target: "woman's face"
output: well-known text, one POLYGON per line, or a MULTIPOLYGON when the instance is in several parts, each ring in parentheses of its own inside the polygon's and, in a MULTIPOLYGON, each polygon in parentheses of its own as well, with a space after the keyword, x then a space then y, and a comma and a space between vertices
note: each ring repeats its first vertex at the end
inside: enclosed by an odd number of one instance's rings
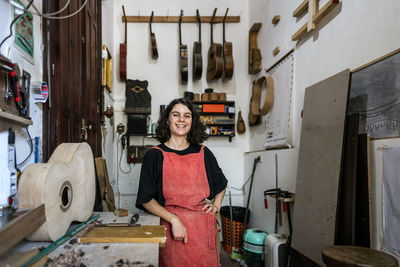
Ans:
POLYGON ((182 104, 177 104, 175 105, 174 105, 169 115, 168 123, 170 128, 171 136, 175 135, 176 136, 187 136, 191 128, 192 122, 192 114, 188 107, 186 105, 182 104))

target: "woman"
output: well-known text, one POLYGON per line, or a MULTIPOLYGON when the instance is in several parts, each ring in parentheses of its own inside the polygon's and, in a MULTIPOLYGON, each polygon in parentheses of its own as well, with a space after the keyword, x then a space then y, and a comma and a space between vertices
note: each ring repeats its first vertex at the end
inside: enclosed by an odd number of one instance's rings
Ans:
POLYGON ((156 132, 157 138, 162 144, 149 150, 145 155, 142 166, 136 206, 141 209, 145 209, 151 213, 161 218, 161 224, 167 227, 167 245, 160 249, 160 266, 220 266, 216 240, 215 215, 220 209, 225 192, 227 181, 211 151, 207 147, 200 145, 208 136, 205 132, 205 127, 200 121, 199 116, 193 107, 191 102, 184 98, 174 100, 169 104, 159 120, 156 132))

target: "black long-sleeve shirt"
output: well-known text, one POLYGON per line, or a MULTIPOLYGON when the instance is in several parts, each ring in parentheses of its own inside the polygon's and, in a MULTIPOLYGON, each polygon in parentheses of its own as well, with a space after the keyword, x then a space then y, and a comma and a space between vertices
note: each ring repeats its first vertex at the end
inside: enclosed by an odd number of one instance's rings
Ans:
MULTIPOLYGON (((139 186, 136 203, 136 207, 143 210, 143 204, 148 202, 154 198, 161 206, 165 206, 165 199, 162 190, 163 156, 161 151, 152 147, 146 153, 142 164, 140 178, 139 186)), ((204 156, 205 166, 210 192, 208 199, 212 199, 219 193, 225 189, 227 185, 227 180, 220 167, 213 153, 206 147, 204 147, 204 156)), ((163 144, 157 146, 165 152, 172 152, 181 155, 186 155, 192 153, 199 153, 202 145, 190 145, 187 149, 179 151, 170 148, 163 144)))

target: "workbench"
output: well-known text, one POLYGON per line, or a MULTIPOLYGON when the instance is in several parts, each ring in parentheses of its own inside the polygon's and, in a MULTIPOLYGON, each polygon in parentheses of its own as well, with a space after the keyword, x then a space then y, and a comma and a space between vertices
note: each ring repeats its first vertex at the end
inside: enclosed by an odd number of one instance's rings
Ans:
MULTIPOLYGON (((59 260, 64 255, 77 256, 79 262, 87 266, 121 266, 124 262, 126 266, 158 266, 159 243, 81 243, 77 242, 77 238, 73 237, 68 241, 58 247, 47 255, 48 259, 59 260)), ((2 265, 4 258, 15 253, 21 253, 36 249, 40 249, 45 248, 53 243, 50 242, 38 242, 22 241, 16 246, 8 251, 0 260, 0 265, 2 265)), ((130 212, 128 216, 122 217, 115 216, 113 212, 94 212, 93 214, 100 214, 100 218, 96 221, 102 221, 102 223, 128 223, 133 214, 130 212)), ((140 211, 139 213, 139 219, 136 223, 143 225, 159 225, 160 221, 159 217, 140 211)))

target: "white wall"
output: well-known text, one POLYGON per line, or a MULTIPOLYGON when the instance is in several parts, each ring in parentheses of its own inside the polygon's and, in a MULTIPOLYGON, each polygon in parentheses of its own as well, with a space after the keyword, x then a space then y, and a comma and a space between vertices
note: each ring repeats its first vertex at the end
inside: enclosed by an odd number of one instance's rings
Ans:
MULTIPOLYGON (((42 56, 42 50, 43 46, 42 41, 42 31, 41 20, 38 16, 33 16, 34 46, 34 60, 28 60, 26 56, 12 44, 13 37, 9 38, 3 45, 1 48, 1 53, 15 63, 18 63, 22 75, 22 70, 25 70, 31 74, 31 81, 41 81, 43 73, 42 56)), ((16 141, 17 163, 21 162, 29 155, 30 149, 28 142, 28 137, 24 128, 26 128, 19 124, 9 122, 4 120, 0 120, 0 131, 4 131, 10 127, 16 132, 16 141)), ((40 137, 40 152, 42 147, 42 104, 35 104, 33 101, 32 96, 30 96, 30 116, 33 123, 28 129, 32 138, 40 137)), ((9 26, 12 20, 11 6, 5 1, 0 1, 0 43, 9 33, 9 26)), ((33 152, 32 155, 26 163, 21 168, 21 170, 34 161, 33 152)), ((35 1, 36 7, 41 11, 41 2, 35 1)), ((2 150, 0 153, 5 153, 2 150)))
MULTIPOLYGON (((226 24, 226 40, 232 42, 235 67, 233 79, 227 82, 220 81, 208 83, 206 77, 207 52, 210 44, 210 25, 202 23, 203 67, 203 75, 201 81, 192 82, 192 55, 193 43, 198 37, 198 25, 194 23, 182 23, 182 40, 188 47, 189 82, 186 86, 179 83, 178 51, 179 44, 178 23, 153 23, 152 28, 156 37, 159 55, 158 60, 152 60, 150 52, 149 23, 128 23, 127 75, 129 79, 149 80, 148 90, 152 96, 152 121, 157 121, 159 114, 159 106, 168 104, 173 98, 182 97, 184 91, 202 92, 206 88, 212 87, 217 92, 226 92, 228 100, 236 101, 236 110, 242 109, 243 114, 248 114, 248 105, 250 81, 247 73, 248 47, 248 1, 236 0, 232 1, 226 0, 186 1, 182 0, 170 1, 155 0, 151 1, 117 1, 105 0, 103 4, 103 42, 107 44, 113 57, 113 91, 110 97, 106 96, 106 101, 112 101, 115 111, 114 138, 109 138, 112 134, 112 129, 108 123, 107 128, 107 152, 103 155, 107 160, 111 180, 118 178, 119 190, 122 195, 121 203, 124 208, 132 209, 135 201, 140 171, 140 164, 136 164, 128 174, 123 173, 118 169, 116 151, 116 139, 115 126, 122 121, 126 125, 126 117, 122 111, 125 104, 125 84, 119 80, 119 45, 124 39, 124 26, 121 20, 123 4, 127 15, 134 15, 149 16, 153 10, 155 16, 176 16, 180 14, 180 9, 184 9, 184 15, 194 16, 197 8, 202 16, 211 16, 214 8, 218 7, 217 16, 223 16, 227 7, 229 7, 229 15, 236 16, 240 15, 240 23, 226 24), (112 155, 110 152, 113 147, 112 155)), ((243 181, 244 169, 244 152, 248 150, 248 132, 241 136, 237 134, 230 143, 227 138, 211 138, 205 143, 214 153, 230 184, 240 187, 243 181)), ((138 144, 159 144, 155 139, 136 137, 131 139, 131 143, 138 144)), ((219 24, 214 27, 214 42, 222 42, 222 26, 219 24)), ((233 195, 233 202, 242 205, 242 191, 235 191, 233 195)), ((129 170, 124 153, 122 165, 122 170, 129 170)))
MULTIPOLYGON (((234 137, 231 144, 227 140, 215 139, 205 142, 215 154, 232 187, 240 188, 251 173, 254 158, 261 154, 263 161, 257 166, 250 205, 252 215, 250 227, 262 228, 270 232, 274 230, 274 200, 270 201, 270 207, 267 211, 263 207, 263 190, 275 187, 275 152, 278 156, 278 186, 285 190, 295 191, 301 124, 301 115, 305 88, 347 68, 353 69, 398 48, 400 43, 400 21, 396 18, 400 10, 400 2, 393 0, 374 1, 370 0, 343 1, 336 9, 319 23, 314 31, 298 42, 291 41, 291 36, 306 22, 306 16, 298 20, 292 17, 292 13, 303 0, 274 1, 266 0, 242 1, 149 1, 145 3, 138 1, 103 1, 103 6, 108 8, 102 12, 108 16, 103 16, 103 40, 109 46, 114 59, 113 102, 116 111, 114 127, 120 122, 127 122, 122 110, 124 103, 124 84, 119 79, 119 43, 123 42, 124 28, 121 19, 122 11, 121 4, 125 5, 127 15, 150 15, 152 10, 157 15, 178 15, 181 8, 185 10, 185 15, 194 15, 197 7, 202 15, 211 15, 214 7, 218 7, 218 15, 222 15, 226 7, 230 7, 230 15, 241 15, 240 24, 227 24, 227 40, 234 43, 235 72, 233 80, 227 83, 218 82, 207 84, 204 75, 201 81, 193 83, 190 78, 187 86, 180 85, 178 81, 178 24, 153 24, 153 31, 156 35, 160 58, 156 61, 151 59, 148 24, 128 23, 128 78, 149 81, 149 90, 152 95, 152 121, 158 120, 159 105, 168 103, 170 99, 181 96, 185 90, 200 92, 205 88, 212 87, 219 92, 224 91, 228 93, 228 99, 236 101, 237 111, 241 108, 246 124, 251 90, 251 81, 265 74, 264 70, 270 67, 291 49, 295 47, 294 58, 294 81, 292 103, 292 127, 293 149, 256 152, 249 152, 252 135, 259 132, 256 128, 247 127, 247 132, 243 135, 234 137), (263 56, 263 70, 257 75, 247 75, 248 57, 248 31, 254 22, 261 22, 262 26, 257 40, 263 56), (281 15, 281 21, 274 27, 271 22, 274 15, 281 15), (277 56, 272 56, 272 51, 279 44, 281 51, 277 56), (107 18, 112 14, 112 21, 107 18)), ((133 207, 141 165, 137 164, 128 175, 119 172, 119 187, 122 194, 122 205, 130 209, 133 207)), ((116 143, 108 124, 107 151, 113 150, 113 154, 106 152, 107 164, 113 166, 109 171, 111 180, 117 178, 116 143)), ((183 24, 183 42, 189 45, 189 66, 191 66, 192 46, 197 37, 197 24, 183 24)), ((202 24, 203 60, 205 62, 209 43, 209 25, 202 24)), ((246 206, 248 195, 233 189, 233 205, 246 206)), ((217 25, 214 32, 216 41, 221 41, 221 26, 217 25)), ((156 144, 155 139, 145 139, 144 143, 156 144)), ((288 233, 287 222, 279 231, 288 233)), ((123 170, 129 169, 126 163, 122 162, 123 170)), ((229 202, 227 196, 224 200, 224 206, 229 202)), ((328 0, 321 0, 321 7, 328 0)), ((131 141, 141 143, 142 139, 131 141)))
MULTIPOLYGON (((253 212, 251 227, 258 227, 269 231, 274 223, 274 209, 266 211, 260 206, 263 200, 262 191, 274 187, 274 159, 271 155, 276 152, 280 160, 279 167, 284 169, 285 173, 279 172, 279 185, 283 190, 295 191, 298 152, 301 130, 301 113, 303 106, 305 88, 339 72, 347 68, 353 69, 400 47, 400 21, 398 17, 400 9, 400 2, 396 0, 385 0, 381 1, 367 0, 342 1, 342 3, 317 25, 316 30, 294 45, 295 50, 293 112, 293 139, 294 149, 288 150, 279 150, 262 153, 264 160, 258 167, 255 179, 259 186, 253 187, 252 199, 250 207, 253 212)), ((289 49, 292 44, 290 40, 293 33, 305 23, 306 17, 298 21, 290 15, 302 2, 302 0, 291 1, 287 0, 281 1, 258 0, 249 2, 249 23, 250 27, 254 22, 263 22, 259 35, 259 44, 263 54, 263 58, 268 57, 263 63, 264 68, 270 67, 277 59, 271 57, 271 51, 276 45, 289 49), (276 32, 272 27, 271 21, 274 15, 281 15, 281 22, 285 22, 283 29, 276 32), (276 39, 281 41, 277 45, 276 39)), ((252 166, 252 160, 261 153, 248 153, 245 158, 245 170, 250 173, 252 166)), ((281 231, 287 232, 287 224, 281 231)), ((322 6, 327 1, 320 1, 322 6)), ((283 56, 284 52, 278 55, 283 56)))

